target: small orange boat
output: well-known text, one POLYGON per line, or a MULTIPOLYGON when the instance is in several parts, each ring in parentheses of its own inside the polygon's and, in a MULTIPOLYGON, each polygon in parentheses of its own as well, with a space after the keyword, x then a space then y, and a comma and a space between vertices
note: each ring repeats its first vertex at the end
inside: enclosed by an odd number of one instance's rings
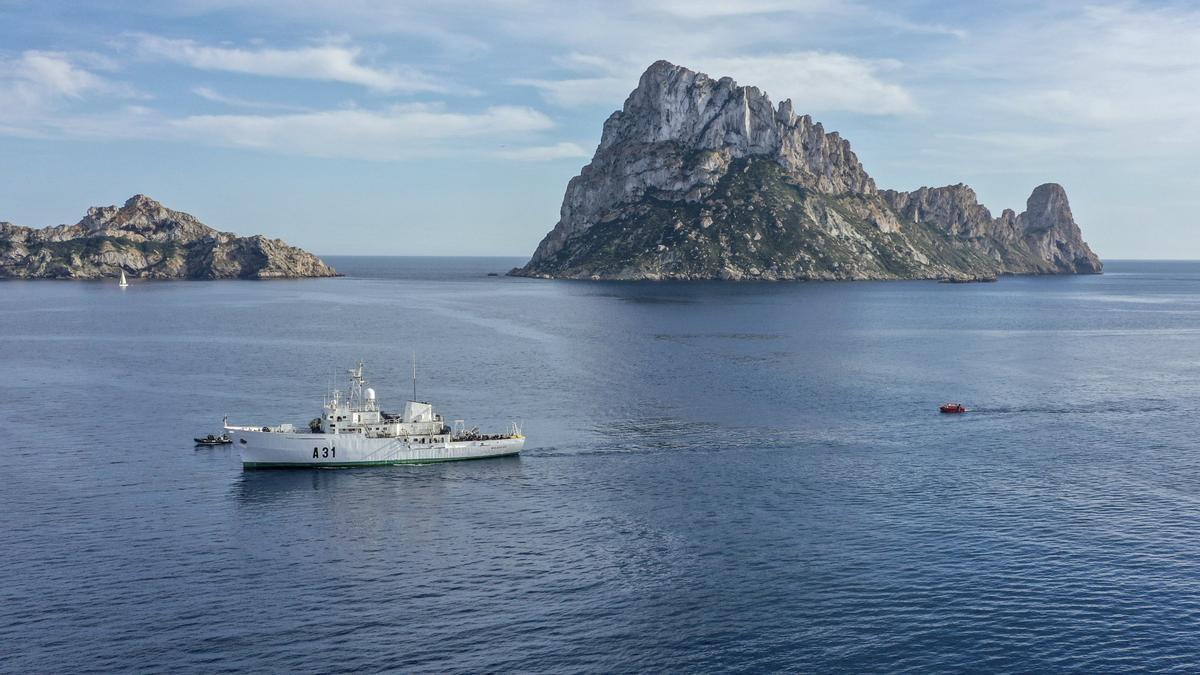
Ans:
POLYGON ((941 405, 939 409, 941 413, 948 414, 964 413, 967 412, 967 408, 960 403, 947 403, 942 405, 941 405))

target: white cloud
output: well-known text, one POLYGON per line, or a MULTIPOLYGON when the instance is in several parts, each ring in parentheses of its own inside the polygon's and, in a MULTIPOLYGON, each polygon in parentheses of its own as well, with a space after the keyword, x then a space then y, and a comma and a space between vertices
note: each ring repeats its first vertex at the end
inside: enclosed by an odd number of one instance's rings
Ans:
POLYGON ((589 153, 578 144, 570 142, 561 142, 553 145, 525 147, 498 151, 495 155, 503 159, 518 161, 549 161, 563 159, 588 157, 589 153))
POLYGON ((637 84, 638 76, 634 71, 629 71, 626 77, 606 77, 576 78, 556 80, 548 79, 528 79, 520 78, 509 81, 513 85, 533 87, 538 90, 545 100, 558 106, 571 107, 590 105, 603 105, 619 107, 621 103, 637 84))
POLYGON ((108 83, 102 78, 75 66, 63 54, 50 52, 26 51, 14 66, 12 73, 30 84, 37 86, 40 92, 56 97, 60 96, 78 98, 86 93, 104 91, 109 88, 108 83))
POLYGON ((174 117, 148 106, 121 104, 121 99, 145 97, 128 85, 104 78, 74 62, 69 54, 33 51, 0 62, 0 134, 39 138, 67 138, 114 141, 136 139, 261 149, 284 154, 378 160, 390 160, 432 156, 479 156, 534 161, 583 155, 583 151, 573 143, 523 146, 554 126, 550 117, 528 107, 498 105, 467 112, 451 111, 438 104, 398 105, 380 109, 296 110, 282 104, 230 97, 208 86, 193 86, 194 95, 224 105, 271 110, 290 110, 284 113, 193 115, 174 117), (498 153, 494 150, 498 144, 513 144, 514 149, 498 153))
POLYGON ((619 107, 646 67, 660 58, 716 77, 731 76, 743 85, 752 85, 767 90, 775 100, 791 98, 803 112, 849 112, 874 115, 892 115, 916 112, 918 105, 906 82, 913 74, 899 59, 862 56, 862 41, 900 34, 932 34, 926 41, 965 36, 962 31, 927 22, 917 22, 855 2, 827 0, 670 0, 652 4, 624 2, 572 5, 569 9, 536 3, 500 10, 497 26, 513 35, 562 49, 537 71, 525 71, 508 82, 535 88, 546 102, 565 107, 596 106, 619 107), (856 42, 836 39, 848 29, 860 37, 856 42))
MULTIPOLYGON (((118 107, 115 112, 110 107, 113 103, 149 97, 130 85, 103 77, 76 62, 82 60, 104 67, 110 66, 105 60, 82 54, 30 50, 10 58, 0 57, 0 132, 6 135, 41 138, 69 136, 86 137, 96 128, 108 126, 113 116, 129 117, 126 111, 141 111, 137 106, 118 107)), ((130 126, 126 124, 113 127, 112 131, 128 136, 130 126)))
POLYGON ((664 14, 676 19, 699 22, 718 20, 726 21, 749 17, 763 16, 783 22, 799 19, 808 21, 819 20, 826 21, 833 20, 863 26, 883 26, 907 33, 947 35, 962 38, 967 36, 966 31, 939 23, 912 21, 892 12, 849 0, 660 0, 654 3, 646 3, 642 10, 646 14, 664 14))
MULTIPOLYGON (((816 112, 840 111, 876 115, 890 115, 914 112, 918 108, 911 94, 901 85, 887 80, 884 74, 899 69, 902 65, 895 60, 863 59, 842 54, 809 51, 781 53, 762 56, 700 56, 675 60, 676 64, 707 73, 714 78, 731 76, 741 85, 755 86, 769 93, 775 102, 791 97, 799 111, 816 112)), ((578 70, 589 65, 618 74, 601 74, 589 78, 541 79, 513 79, 512 84, 533 87, 540 91, 545 100, 559 106, 607 105, 618 108, 636 85, 642 71, 650 63, 611 65, 596 57, 575 54, 570 56, 570 65, 578 70)))
POLYGON ((449 112, 435 106, 411 105, 378 110, 341 110, 282 115, 200 115, 174 120, 169 124, 181 137, 219 145, 259 149, 310 156, 389 160, 436 155, 477 154, 482 139, 488 142, 518 137, 551 128, 552 121, 540 112, 524 107, 495 106, 476 113, 449 112))
POLYGON ((88 96, 99 95, 128 98, 141 96, 133 88, 125 84, 111 81, 77 65, 67 53, 31 50, 11 59, 0 59, 0 100, 4 101, 3 117, 12 117, 43 112, 63 102, 83 99, 88 96))
MULTIPOLYGON (((1032 156, 1057 157, 1077 156, 1082 149, 1074 138, 1051 132, 1034 130, 1030 131, 985 131, 965 133, 937 132, 930 141, 944 141, 946 146, 962 148, 968 146, 978 149, 983 148, 989 157, 1012 165, 1032 156)), ((923 152, 933 155, 943 155, 939 151, 939 144, 931 143, 923 152)), ((1018 169, 1025 168, 1019 164, 1015 164, 1018 169)))
POLYGON ((1200 126, 1195 112, 1200 106, 1200 53, 1195 46, 1200 30, 1200 14, 1194 10, 1134 10, 1120 5, 1088 8, 1071 24, 1029 37, 1053 38, 1054 42, 1037 47, 1029 45, 1037 59, 1018 59, 1010 73, 1014 81, 1023 83, 1024 93, 1013 100, 1013 106, 1025 114, 1050 120, 1064 121, 1113 130, 1146 124, 1177 125, 1194 133, 1200 126))
MULTIPOLYGON (((926 89, 940 126, 980 138, 1001 139, 1035 135, 1055 138, 1053 143, 1017 143, 1007 147, 1006 162, 1015 151, 1027 159, 1061 155, 1069 147, 1075 158, 1157 157, 1195 154, 1200 137, 1200 53, 1195 47, 1195 36, 1200 34, 1200 10, 1178 6, 1150 7, 1124 3, 1041 11, 986 28, 922 68, 932 80, 926 89)), ((988 160, 972 156, 972 163, 988 160)))
POLYGON ((811 0, 804 2, 797 0, 660 0, 649 5, 647 11, 664 13, 673 16, 688 19, 712 19, 757 14, 826 12, 836 8, 837 4, 826 0, 811 0))
POLYGON ((305 110, 304 107, 272 102, 251 100, 224 94, 210 87, 204 86, 194 86, 191 90, 194 95, 209 101, 233 107, 257 109, 266 109, 300 111, 305 110))
POLYGON ((730 76, 743 85, 753 85, 769 93, 775 102, 791 97, 797 110, 808 112, 840 111, 876 115, 889 115, 915 112, 917 107, 910 93, 897 83, 887 81, 882 74, 900 69, 902 64, 893 60, 863 59, 843 54, 807 51, 758 56, 701 58, 695 67, 707 70, 715 77, 730 76))
POLYGON ((497 11, 515 10, 532 5, 522 0, 482 5, 475 0, 445 0, 436 3, 404 2, 389 0, 177 0, 154 5, 152 10, 158 17, 166 12, 185 17, 208 14, 236 14, 264 22, 285 22, 291 25, 307 25, 322 33, 343 32, 361 36, 404 36, 407 41, 420 40, 439 47, 439 60, 456 60, 465 56, 478 56, 489 51, 490 44, 473 33, 472 28, 491 25, 497 11))
POLYGON ((171 39, 150 35, 138 35, 138 44, 143 55, 181 63, 200 70, 219 71, 264 76, 337 82, 357 85, 383 92, 449 92, 447 86, 416 69, 399 67, 375 68, 359 62, 363 51, 358 47, 339 44, 328 44, 290 49, 204 46, 191 40, 171 39))

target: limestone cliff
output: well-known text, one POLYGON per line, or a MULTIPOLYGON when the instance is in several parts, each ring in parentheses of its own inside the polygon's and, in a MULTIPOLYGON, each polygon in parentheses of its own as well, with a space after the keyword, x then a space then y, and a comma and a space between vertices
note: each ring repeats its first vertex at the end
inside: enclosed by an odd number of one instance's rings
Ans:
POLYGON ((961 185, 904 192, 877 189, 846 141, 806 115, 796 116, 789 99, 775 107, 765 93, 660 61, 648 68, 621 110, 608 117, 594 159, 568 185, 557 224, 538 247, 529 263, 512 275, 599 279, 794 279, 979 278, 1005 274, 1101 272, 1101 262, 1082 240, 1061 187, 1050 183, 1034 190, 1022 215, 1007 210, 995 219, 977 200, 971 188, 961 185))
POLYGON ((171 210, 143 195, 135 195, 122 206, 92 207, 78 224, 34 229, 0 222, 0 278, 37 278, 94 279, 119 276, 122 271, 130 278, 172 279, 209 279, 242 278, 258 279, 337 276, 337 272, 312 254, 278 240, 261 236, 241 237, 208 227, 189 214, 171 210))

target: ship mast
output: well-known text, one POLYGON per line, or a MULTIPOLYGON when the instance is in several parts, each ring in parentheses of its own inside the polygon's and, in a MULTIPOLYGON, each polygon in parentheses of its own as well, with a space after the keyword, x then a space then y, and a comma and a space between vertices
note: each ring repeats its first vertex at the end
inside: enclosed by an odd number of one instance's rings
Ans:
POLYGON ((413 391, 413 395, 412 399, 415 403, 417 400, 417 372, 415 350, 412 354, 412 373, 413 391))
POLYGON ((363 369, 363 364, 360 360, 355 368, 349 371, 351 384, 348 403, 352 409, 363 409, 363 390, 364 380, 362 375, 363 369))

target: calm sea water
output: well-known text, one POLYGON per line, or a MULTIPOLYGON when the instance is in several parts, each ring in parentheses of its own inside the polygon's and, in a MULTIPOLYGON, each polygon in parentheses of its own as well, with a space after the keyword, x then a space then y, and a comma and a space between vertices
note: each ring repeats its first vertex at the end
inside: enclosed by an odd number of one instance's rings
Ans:
POLYGON ((113 283, 11 282, 0 283, 0 398, 4 415, 0 509, 0 669, 13 672, 108 670, 696 671, 1197 670, 1200 666, 1200 263, 1111 263, 1104 277, 1011 278, 979 286, 928 283, 664 284, 578 283, 487 277, 524 261, 513 259, 332 258, 348 278, 276 282, 136 282, 123 293, 113 283), (520 419, 530 441, 520 458, 370 469, 242 472, 235 449, 194 449, 191 437, 217 430, 223 413, 236 422, 308 422, 332 378, 361 358, 386 410, 403 405, 413 350, 418 353, 421 393, 450 418, 497 429, 520 419), (944 400, 962 400, 973 413, 942 417, 935 409, 944 400))

